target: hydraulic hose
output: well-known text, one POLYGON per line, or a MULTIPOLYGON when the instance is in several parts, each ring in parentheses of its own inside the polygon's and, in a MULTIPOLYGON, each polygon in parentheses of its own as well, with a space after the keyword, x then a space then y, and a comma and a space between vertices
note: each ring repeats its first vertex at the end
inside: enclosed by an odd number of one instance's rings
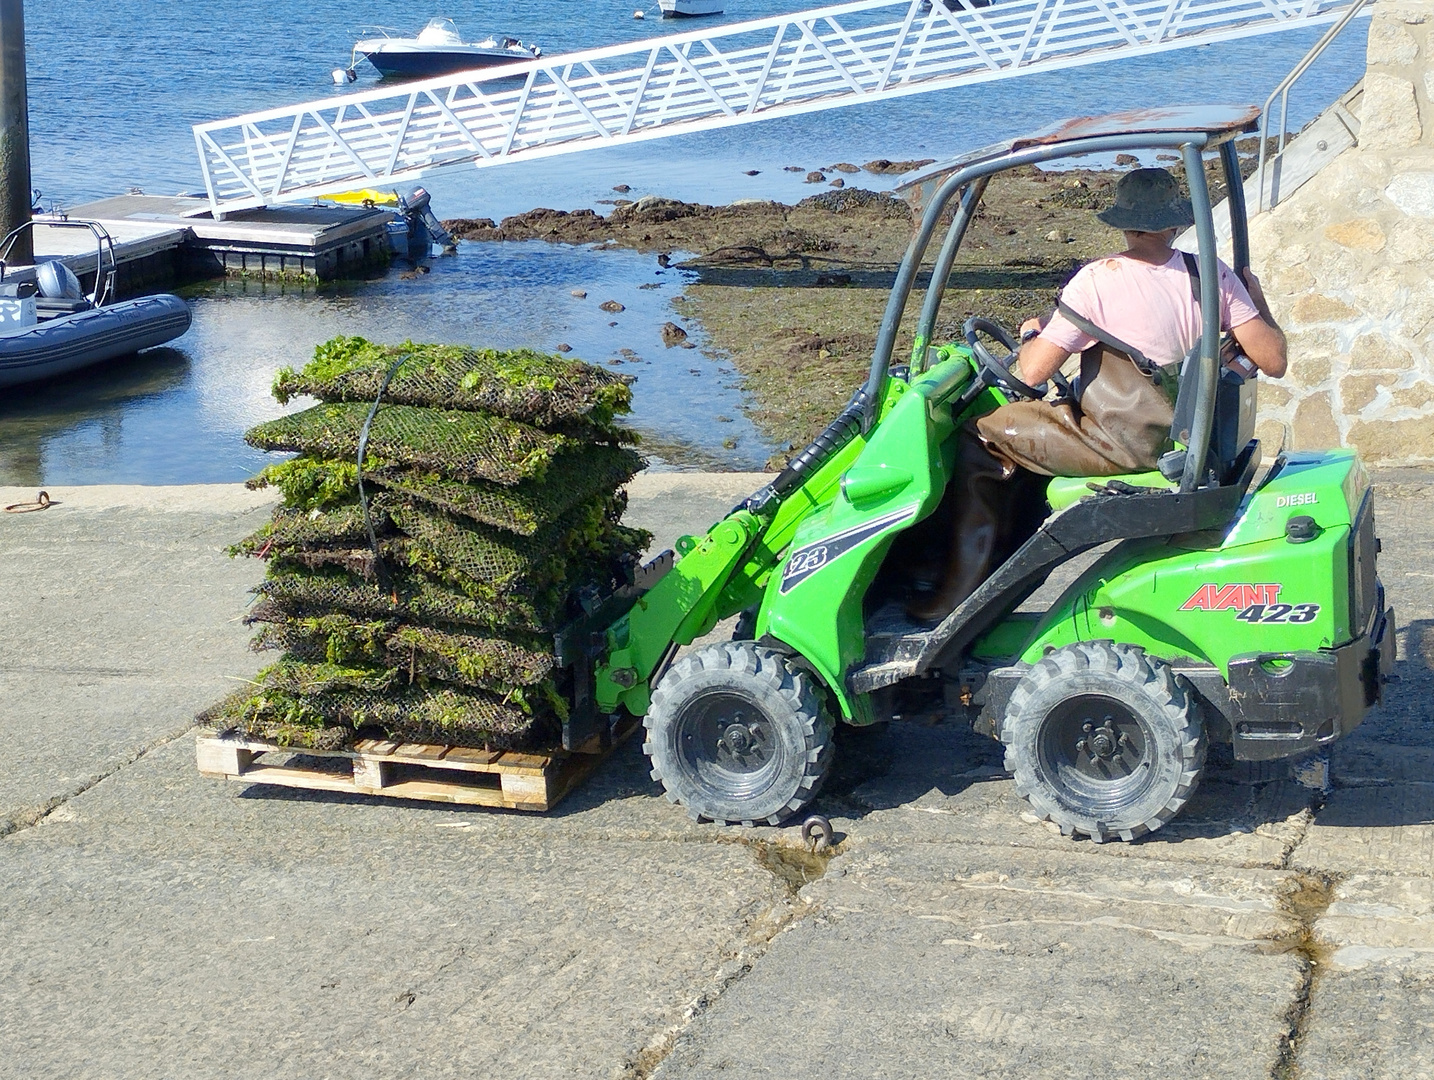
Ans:
POLYGON ((783 496, 796 489, 811 474, 860 431, 868 399, 868 388, 864 386, 855 392, 841 413, 806 447, 796 456, 789 461, 786 467, 770 485, 775 495, 783 496))
POLYGON ((861 431, 866 408, 867 390, 864 386, 854 393, 843 410, 816 438, 794 457, 774 480, 733 508, 758 513, 774 499, 783 497, 798 487, 827 460, 861 431))

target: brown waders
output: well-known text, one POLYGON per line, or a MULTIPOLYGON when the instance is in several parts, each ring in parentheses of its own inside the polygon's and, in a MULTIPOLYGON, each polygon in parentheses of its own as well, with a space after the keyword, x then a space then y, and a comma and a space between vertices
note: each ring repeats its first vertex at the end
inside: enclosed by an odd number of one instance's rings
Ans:
POLYGON ((1117 349, 1108 334, 1082 354, 1078 396, 1055 401, 1029 400, 1006 405, 961 429, 952 479, 936 513, 949 523, 950 548, 944 576, 933 591, 918 594, 907 608, 908 616, 927 623, 944 619, 1032 534, 1044 519, 1047 476, 1108 476, 1152 470, 1169 441, 1176 379, 1152 364, 1134 348, 1117 349))

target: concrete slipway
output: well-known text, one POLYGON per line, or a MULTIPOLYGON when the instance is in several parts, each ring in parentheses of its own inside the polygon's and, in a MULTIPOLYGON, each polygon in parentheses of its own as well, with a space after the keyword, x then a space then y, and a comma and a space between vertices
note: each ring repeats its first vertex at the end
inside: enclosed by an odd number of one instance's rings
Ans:
MULTIPOLYGON (((802 859, 792 830, 727 831, 693 823, 660 796, 633 741, 549 816, 505 813, 222 784, 196 774, 189 717, 259 665, 239 616, 262 567, 220 551, 262 521, 269 501, 240 487, 70 489, 45 513, 0 516, 0 626, 0 1077, 822 1077, 1434 1077, 1434 634, 1434 544, 1427 533, 1429 485, 1418 476, 1381 486, 1382 572, 1404 628, 1392 700, 1335 752, 1335 791, 1322 803, 1291 783, 1217 772, 1181 820, 1140 844, 1097 846, 1067 841, 1023 817, 994 746, 952 725, 900 724, 843 739, 838 776, 819 804, 846 837, 829 865, 802 859)), ((752 475, 661 475, 634 482, 630 515, 660 538, 701 529, 759 483, 752 475)), ((35 493, 0 488, 4 504, 35 493)))

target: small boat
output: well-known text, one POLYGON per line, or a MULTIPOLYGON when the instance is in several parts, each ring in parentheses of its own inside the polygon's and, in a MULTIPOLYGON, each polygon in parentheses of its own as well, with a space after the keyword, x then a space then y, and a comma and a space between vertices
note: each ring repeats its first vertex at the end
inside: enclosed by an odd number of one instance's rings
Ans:
POLYGON ((115 266, 112 239, 98 222, 72 220, 27 222, 9 234, 0 245, 0 389, 46 379, 166 343, 184 334, 192 324, 189 306, 180 298, 166 293, 107 303, 114 290, 115 266), (5 259, 19 233, 35 226, 89 228, 97 238, 96 284, 93 293, 86 295, 73 272, 57 259, 38 262, 35 282, 4 282, 5 259))
POLYGON ((659 0, 658 6, 663 17, 691 17, 717 15, 724 13, 724 0, 659 0))
POLYGON ((350 67, 334 71, 335 82, 355 81, 357 64, 366 58, 385 77, 427 77, 531 61, 541 56, 541 49, 509 36, 494 35, 483 41, 464 43, 451 19, 435 17, 413 38, 392 36, 385 30, 379 31, 383 36, 361 40, 354 45, 350 67))

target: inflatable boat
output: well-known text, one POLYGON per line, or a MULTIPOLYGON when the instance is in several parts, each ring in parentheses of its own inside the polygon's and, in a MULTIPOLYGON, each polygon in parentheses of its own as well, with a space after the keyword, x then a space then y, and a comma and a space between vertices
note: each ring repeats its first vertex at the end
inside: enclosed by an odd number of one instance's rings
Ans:
POLYGON ((6 334, 0 325, 0 389, 57 376, 171 341, 188 331, 192 319, 188 305, 177 296, 162 294, 129 299, 108 305, 38 319, 35 325, 6 334))
POLYGON ((192 322, 188 305, 178 296, 159 294, 106 303, 113 290, 115 267, 112 241, 99 223, 78 221, 43 221, 27 223, 0 242, 0 389, 54 377, 169 342, 185 333, 192 322), (89 228, 98 238, 95 291, 86 295, 74 273, 57 259, 39 262, 35 282, 5 282, 5 260, 18 232, 35 225, 89 228))

